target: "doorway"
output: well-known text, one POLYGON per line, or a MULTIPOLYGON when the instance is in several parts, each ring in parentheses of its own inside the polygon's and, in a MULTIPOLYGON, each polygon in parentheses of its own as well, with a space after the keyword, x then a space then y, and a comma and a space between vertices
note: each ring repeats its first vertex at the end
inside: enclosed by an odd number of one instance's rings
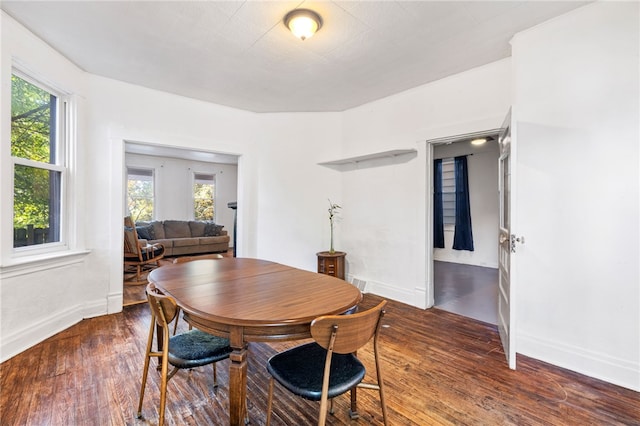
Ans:
MULTIPOLYGON (((124 216, 128 215, 127 198, 127 169, 132 168, 152 171, 148 174, 152 180, 152 215, 150 220, 195 220, 193 190, 195 175, 214 176, 215 222, 223 226, 231 237, 236 232, 235 210, 228 207, 230 202, 238 202, 238 171, 239 155, 145 143, 125 141, 123 171, 125 185, 123 186, 124 216)), ((127 285, 123 284, 123 306, 146 302, 145 285, 127 285)), ((222 255, 230 255, 235 248, 235 240, 232 239, 229 252, 222 255)), ((159 264, 169 263, 173 260, 165 258, 159 264)))
POLYGON ((431 268, 433 272, 434 307, 488 323, 496 325, 498 321, 498 255, 499 199, 497 191, 499 150, 497 141, 499 129, 489 131, 463 135, 438 140, 430 141, 432 150, 431 161, 443 158, 443 162, 454 157, 466 157, 468 166, 469 200, 471 215, 473 242, 473 250, 454 250, 452 246, 455 232, 455 221, 444 219, 444 248, 433 248, 431 268), (472 141, 481 138, 487 139, 484 144, 471 144, 472 141))

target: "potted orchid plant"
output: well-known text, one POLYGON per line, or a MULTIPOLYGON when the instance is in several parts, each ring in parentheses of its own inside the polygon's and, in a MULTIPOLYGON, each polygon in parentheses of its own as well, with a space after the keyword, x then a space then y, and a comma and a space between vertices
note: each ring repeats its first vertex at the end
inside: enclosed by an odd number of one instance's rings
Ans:
POLYGON ((329 209, 328 209, 330 225, 330 247, 329 254, 335 254, 334 245, 334 218, 338 211, 342 207, 337 204, 333 203, 329 200, 329 209))

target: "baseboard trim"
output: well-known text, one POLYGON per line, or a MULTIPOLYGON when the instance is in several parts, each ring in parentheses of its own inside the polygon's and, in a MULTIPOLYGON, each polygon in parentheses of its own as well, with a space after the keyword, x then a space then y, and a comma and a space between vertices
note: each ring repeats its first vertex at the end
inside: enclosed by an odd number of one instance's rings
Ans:
POLYGON ((119 292, 111 293, 107 295, 107 312, 105 313, 111 314, 121 312, 123 308, 123 292, 121 291, 119 292))
POLYGON ((516 348, 518 353, 541 361, 626 388, 640 392, 640 364, 608 355, 591 351, 564 343, 545 339, 518 331, 516 348))
POLYGON ((76 305, 55 313, 34 323, 31 324, 24 328, 3 336, 0 346, 0 362, 3 362, 56 334, 80 322, 82 319, 104 315, 107 313, 107 307, 104 300, 94 300, 96 301, 76 305))
POLYGON ((407 304, 418 308, 425 309, 426 305, 425 293, 424 289, 413 289, 415 290, 406 289, 380 282, 369 280, 367 280, 367 285, 366 292, 373 293, 377 295, 407 304))
POLYGON ((0 362, 3 362, 35 345, 56 334, 70 327, 83 319, 81 305, 76 305, 65 310, 54 314, 37 322, 32 324, 25 328, 14 332, 3 337, 0 352, 0 362))

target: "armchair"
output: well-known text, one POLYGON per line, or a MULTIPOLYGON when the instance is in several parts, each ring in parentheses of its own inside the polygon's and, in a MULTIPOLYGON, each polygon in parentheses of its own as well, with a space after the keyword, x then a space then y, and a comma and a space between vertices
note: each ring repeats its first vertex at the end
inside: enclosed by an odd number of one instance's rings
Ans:
POLYGON ((158 261, 164 257, 164 247, 160 244, 147 244, 143 246, 140 244, 133 220, 129 216, 124 218, 124 272, 125 276, 124 283, 130 285, 139 285, 147 283, 146 275, 142 274, 159 266, 158 261))

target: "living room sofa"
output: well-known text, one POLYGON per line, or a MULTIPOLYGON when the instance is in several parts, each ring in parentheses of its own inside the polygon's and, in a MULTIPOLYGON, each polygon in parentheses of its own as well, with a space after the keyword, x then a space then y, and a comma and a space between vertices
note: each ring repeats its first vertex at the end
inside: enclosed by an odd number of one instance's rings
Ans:
POLYGON ((230 237, 222 225, 207 221, 192 221, 166 220, 164 221, 136 222, 136 229, 138 237, 142 244, 162 244, 165 249, 164 256, 174 256, 226 252, 229 248, 230 237))

